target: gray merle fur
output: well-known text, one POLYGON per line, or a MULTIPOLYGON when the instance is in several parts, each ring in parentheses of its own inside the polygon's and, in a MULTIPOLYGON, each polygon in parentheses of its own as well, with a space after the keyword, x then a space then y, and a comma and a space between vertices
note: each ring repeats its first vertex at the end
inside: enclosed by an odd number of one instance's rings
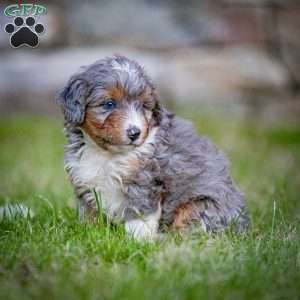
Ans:
POLYGON ((131 95, 138 96, 149 85, 153 91, 153 97, 156 102, 153 113, 158 129, 155 142, 152 146, 152 151, 139 158, 144 161, 144 167, 140 169, 134 177, 124 180, 122 191, 124 195, 124 221, 136 218, 137 211, 145 216, 154 212, 161 202, 162 212, 160 223, 160 230, 164 230, 170 226, 174 220, 176 209, 180 205, 193 202, 196 209, 190 224, 194 226, 200 225, 206 232, 220 232, 233 223, 239 232, 248 228, 249 220, 246 210, 244 197, 232 180, 229 173, 228 162, 222 153, 206 138, 197 135, 191 123, 174 116, 159 104, 154 87, 142 68, 136 62, 121 56, 116 56, 98 61, 72 77, 66 87, 57 98, 65 115, 65 131, 68 141, 65 151, 65 162, 77 195, 86 210, 92 210, 96 207, 93 193, 74 180, 71 166, 73 161, 80 158, 82 148, 85 144, 84 136, 79 127, 84 120, 85 108, 87 104, 92 102, 100 96, 106 88, 119 85, 127 89, 131 95), (117 61, 128 64, 134 72, 128 73, 115 70, 112 66, 117 61))

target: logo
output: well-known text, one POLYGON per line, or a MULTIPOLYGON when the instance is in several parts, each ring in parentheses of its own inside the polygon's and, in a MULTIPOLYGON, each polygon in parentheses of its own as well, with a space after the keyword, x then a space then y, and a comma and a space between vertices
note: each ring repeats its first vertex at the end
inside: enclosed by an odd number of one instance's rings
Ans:
POLYGON ((47 11, 45 7, 41 5, 31 4, 13 4, 15 5, 10 5, 5 8, 4 13, 5 17, 12 17, 14 18, 13 22, 6 24, 4 29, 6 33, 10 34, 10 43, 13 48, 18 48, 22 46, 27 46, 33 48, 37 47, 39 43, 39 36, 45 32, 45 28, 43 24, 36 22, 35 16, 40 16, 46 14, 47 11))

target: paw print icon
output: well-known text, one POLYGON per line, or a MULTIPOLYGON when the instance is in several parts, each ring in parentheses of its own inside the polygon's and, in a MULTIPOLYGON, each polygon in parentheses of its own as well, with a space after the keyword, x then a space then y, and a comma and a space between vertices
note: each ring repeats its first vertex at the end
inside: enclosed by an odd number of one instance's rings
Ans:
POLYGON ((25 45, 34 48, 38 46, 39 42, 39 35, 45 32, 44 24, 38 23, 38 25, 33 17, 27 17, 25 21, 23 17, 16 17, 13 23, 7 23, 4 29, 7 33, 11 35, 10 40, 11 46, 15 48, 25 45))

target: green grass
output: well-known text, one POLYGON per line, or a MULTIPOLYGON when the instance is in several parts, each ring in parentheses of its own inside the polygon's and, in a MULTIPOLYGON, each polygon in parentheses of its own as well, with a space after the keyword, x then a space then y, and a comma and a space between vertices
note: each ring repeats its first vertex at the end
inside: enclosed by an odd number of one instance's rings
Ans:
POLYGON ((0 121, 0 204, 13 203, 23 203, 34 211, 34 218, 5 219, 0 224, 0 299, 184 299, 300 299, 300 127, 282 127, 263 128, 258 124, 216 116, 200 116, 194 113, 187 116, 195 122, 199 132, 208 136, 227 153, 232 163, 233 176, 247 197, 247 203, 252 217, 252 230, 247 236, 238 236, 229 232, 222 236, 212 237, 199 233, 189 237, 169 236, 163 242, 140 244, 126 237, 123 227, 108 227, 100 220, 96 225, 79 223, 71 188, 63 169, 63 150, 64 140, 60 121, 33 117, 20 117, 0 121))

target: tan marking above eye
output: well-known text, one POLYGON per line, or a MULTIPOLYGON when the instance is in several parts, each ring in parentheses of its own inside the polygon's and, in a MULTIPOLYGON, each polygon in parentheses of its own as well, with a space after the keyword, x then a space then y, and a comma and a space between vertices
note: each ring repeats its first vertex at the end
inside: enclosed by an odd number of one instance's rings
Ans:
POLYGON ((114 87, 112 88, 107 90, 106 98, 108 98, 113 99, 117 101, 121 101, 125 96, 125 92, 123 88, 121 87, 114 87))
POLYGON ((93 139, 95 143, 101 147, 106 148, 104 144, 108 142, 112 144, 123 144, 122 124, 124 117, 121 112, 116 112, 111 114, 106 120, 102 122, 96 117, 95 113, 87 111, 86 114, 84 123, 82 125, 83 130, 93 139))

